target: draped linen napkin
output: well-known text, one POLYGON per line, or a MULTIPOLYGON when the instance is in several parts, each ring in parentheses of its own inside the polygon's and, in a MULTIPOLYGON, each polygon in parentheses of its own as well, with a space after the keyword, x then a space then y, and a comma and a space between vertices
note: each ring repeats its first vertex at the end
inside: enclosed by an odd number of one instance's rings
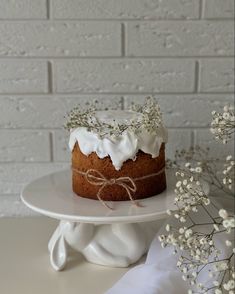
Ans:
MULTIPOLYGON (((137 266, 131 269, 111 288, 104 294, 187 294, 189 289, 192 289, 188 281, 183 281, 182 274, 176 265, 179 256, 177 254, 173 255, 173 247, 162 248, 159 239, 158 241, 158 236, 166 233, 165 230, 166 223, 174 224, 175 219, 171 218, 164 223, 157 234, 150 247, 145 263, 137 266)), ((221 250, 221 257, 224 258, 228 256, 229 247, 225 246, 225 241, 228 237, 227 233, 223 233, 215 235, 214 240, 217 248, 221 250)), ((198 282, 205 284, 211 284, 212 282, 208 275, 208 270, 201 274, 198 282)), ((209 227, 204 225, 203 231, 208 231, 209 227)), ((231 234, 229 238, 233 238, 233 234, 231 234)), ((198 215, 199 218, 204 216, 198 215)))

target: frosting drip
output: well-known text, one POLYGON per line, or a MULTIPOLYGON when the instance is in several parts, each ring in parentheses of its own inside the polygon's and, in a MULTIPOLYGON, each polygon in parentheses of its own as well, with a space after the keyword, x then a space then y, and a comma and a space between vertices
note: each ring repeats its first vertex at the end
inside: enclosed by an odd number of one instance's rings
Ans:
MULTIPOLYGON (((136 155, 139 150, 151 155, 153 158, 158 157, 161 144, 167 142, 167 131, 162 125, 157 129, 157 133, 149 133, 143 128, 137 133, 132 132, 134 131, 128 130, 124 131, 119 137, 108 137, 100 138, 98 134, 90 131, 83 127, 81 127, 71 130, 69 144, 71 152, 77 142, 82 153, 87 156, 93 152, 95 152, 99 158, 103 158, 109 155, 116 170, 120 170, 124 162, 129 159, 135 160, 136 155)), ((138 119, 139 113, 131 111, 97 111, 96 116, 100 122, 112 122, 115 118, 115 122, 124 122, 128 123, 132 119, 138 119)))

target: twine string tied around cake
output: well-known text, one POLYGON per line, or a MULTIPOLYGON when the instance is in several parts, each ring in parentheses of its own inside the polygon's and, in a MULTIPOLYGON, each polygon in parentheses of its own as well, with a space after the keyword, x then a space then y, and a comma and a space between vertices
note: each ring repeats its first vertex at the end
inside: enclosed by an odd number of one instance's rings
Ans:
POLYGON ((85 176, 86 180, 91 184, 96 186, 100 186, 100 187, 97 193, 97 197, 103 205, 112 210, 114 209, 108 205, 101 197, 101 194, 104 188, 109 185, 118 185, 124 188, 133 204, 137 205, 135 206, 140 206, 140 204, 136 202, 133 198, 131 193, 135 193, 137 188, 136 189, 136 185, 133 180, 129 177, 125 177, 113 178, 109 179, 105 177, 102 173, 97 170, 93 169, 90 169, 85 172, 80 171, 76 170, 75 171, 85 176))
POLYGON ((105 177, 102 173, 97 170, 93 169, 89 169, 85 172, 73 168, 73 171, 84 176, 85 176, 86 179, 91 185, 100 186, 100 187, 96 195, 98 199, 103 205, 111 210, 113 210, 113 208, 108 205, 101 197, 101 194, 104 188, 109 185, 118 185, 124 188, 126 191, 131 202, 138 207, 139 207, 143 206, 132 197, 132 193, 135 193, 137 190, 137 188, 134 180, 141 180, 154 176, 161 174, 165 169, 165 167, 163 167, 159 172, 151 174, 141 177, 133 179, 131 177, 125 176, 127 177, 111 178, 109 179, 105 177))

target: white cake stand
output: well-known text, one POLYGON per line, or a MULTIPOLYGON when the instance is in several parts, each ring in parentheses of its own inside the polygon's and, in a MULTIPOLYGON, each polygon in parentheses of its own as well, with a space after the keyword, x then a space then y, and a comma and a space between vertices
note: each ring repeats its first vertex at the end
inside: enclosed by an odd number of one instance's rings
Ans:
POLYGON ((48 245, 50 256, 51 265, 56 270, 62 270, 66 264, 69 246, 83 254, 89 262, 112 267, 126 267, 140 259, 142 255, 146 253, 152 240, 159 228, 156 224, 156 220, 166 217, 168 209, 173 210, 175 209, 173 202, 174 198, 174 188, 175 184, 174 171, 167 171, 167 182, 168 188, 163 193, 140 201, 143 207, 138 207, 134 205, 129 201, 108 202, 115 210, 110 210, 103 206, 100 201, 82 198, 74 194, 72 190, 71 177, 71 170, 65 170, 45 176, 34 181, 25 187, 21 195, 22 201, 31 209, 44 215, 60 220, 60 223, 51 238, 48 245))

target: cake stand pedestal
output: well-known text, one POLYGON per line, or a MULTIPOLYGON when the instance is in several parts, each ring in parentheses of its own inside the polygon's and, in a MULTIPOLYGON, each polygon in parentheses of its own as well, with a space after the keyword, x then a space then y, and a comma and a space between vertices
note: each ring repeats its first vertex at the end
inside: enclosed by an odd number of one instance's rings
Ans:
POLYGON ((162 194, 148 198, 139 201, 143 207, 138 207, 134 205, 129 201, 108 202, 115 210, 110 210, 103 206, 99 201, 83 198, 74 194, 72 190, 71 177, 72 175, 70 170, 65 170, 45 176, 34 181, 25 187, 21 195, 22 201, 31 209, 44 215, 61 220, 50 240, 48 246, 51 264, 55 270, 61 270, 65 267, 68 256, 68 249, 71 247, 82 254, 89 262, 106 266, 115 267, 126 267, 136 262, 147 252, 148 248, 158 229, 157 220, 161 219, 167 216, 167 209, 174 210, 175 208, 173 203, 174 199, 174 192, 175 180, 173 171, 167 171, 167 180, 168 188, 162 194))

